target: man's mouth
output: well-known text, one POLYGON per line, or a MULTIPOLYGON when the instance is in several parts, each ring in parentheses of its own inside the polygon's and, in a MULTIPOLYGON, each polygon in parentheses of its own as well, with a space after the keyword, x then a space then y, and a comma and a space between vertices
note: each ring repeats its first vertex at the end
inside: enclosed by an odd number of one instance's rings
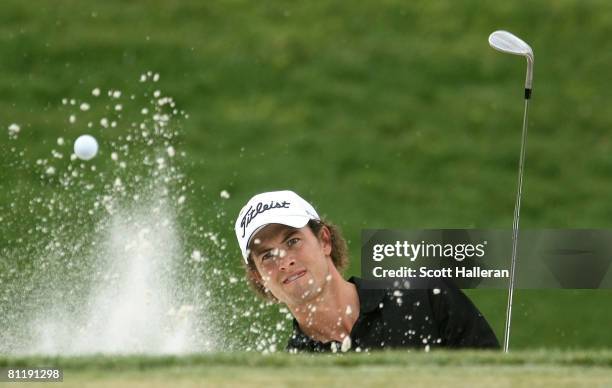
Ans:
POLYGON ((306 270, 302 270, 293 274, 286 278, 283 282, 283 284, 288 284, 305 275, 307 271, 306 270))

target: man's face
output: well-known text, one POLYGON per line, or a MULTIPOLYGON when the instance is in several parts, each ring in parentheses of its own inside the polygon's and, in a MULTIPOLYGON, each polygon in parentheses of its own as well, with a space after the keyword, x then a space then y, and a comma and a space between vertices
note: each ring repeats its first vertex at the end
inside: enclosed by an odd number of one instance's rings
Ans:
POLYGON ((331 243, 329 237, 329 232, 324 226, 319 240, 308 226, 298 229, 278 224, 270 224, 260 231, 253 237, 251 245, 251 257, 254 262, 261 277, 261 281, 279 301, 291 306, 303 304, 314 298, 321 293, 330 274, 331 256, 331 243))

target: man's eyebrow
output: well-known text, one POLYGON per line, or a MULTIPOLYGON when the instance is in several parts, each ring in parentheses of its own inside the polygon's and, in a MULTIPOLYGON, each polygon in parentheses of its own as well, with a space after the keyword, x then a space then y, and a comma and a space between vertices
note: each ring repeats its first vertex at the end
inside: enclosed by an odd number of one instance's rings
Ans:
MULTIPOLYGON (((286 242, 291 236, 299 231, 298 229, 292 228, 286 228, 282 233, 282 237, 283 235, 281 242, 282 243, 286 242)), ((252 248, 251 252, 256 256, 270 249, 272 249, 271 248, 265 245, 260 243, 261 244, 257 244, 257 246, 252 248)))

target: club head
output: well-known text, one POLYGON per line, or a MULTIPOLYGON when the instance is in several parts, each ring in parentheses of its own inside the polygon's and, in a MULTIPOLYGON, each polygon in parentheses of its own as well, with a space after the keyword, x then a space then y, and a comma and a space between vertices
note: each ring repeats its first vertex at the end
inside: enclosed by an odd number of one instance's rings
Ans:
POLYGON ((533 49, 524 41, 508 31, 498 30, 490 34, 488 40, 491 47, 498 51, 515 55, 518 55, 526 57, 528 65, 525 85, 525 89, 531 90, 532 84, 532 75, 534 59, 533 49))

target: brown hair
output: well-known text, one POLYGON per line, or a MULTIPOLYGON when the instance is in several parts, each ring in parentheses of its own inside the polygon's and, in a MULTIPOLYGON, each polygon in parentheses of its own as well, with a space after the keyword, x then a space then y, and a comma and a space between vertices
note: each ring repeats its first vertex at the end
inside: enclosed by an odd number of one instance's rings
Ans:
MULTIPOLYGON (((345 270, 349 263, 347 244, 339 228, 335 225, 324 220, 310 220, 307 224, 315 236, 320 239, 320 232, 324 226, 328 228, 330 235, 332 248, 331 253, 331 258, 337 270, 341 273, 345 270)), ((248 262, 245 266, 247 279, 249 284, 256 294, 264 299, 271 301, 277 301, 270 291, 261 283, 257 268, 249 252, 248 262)))

